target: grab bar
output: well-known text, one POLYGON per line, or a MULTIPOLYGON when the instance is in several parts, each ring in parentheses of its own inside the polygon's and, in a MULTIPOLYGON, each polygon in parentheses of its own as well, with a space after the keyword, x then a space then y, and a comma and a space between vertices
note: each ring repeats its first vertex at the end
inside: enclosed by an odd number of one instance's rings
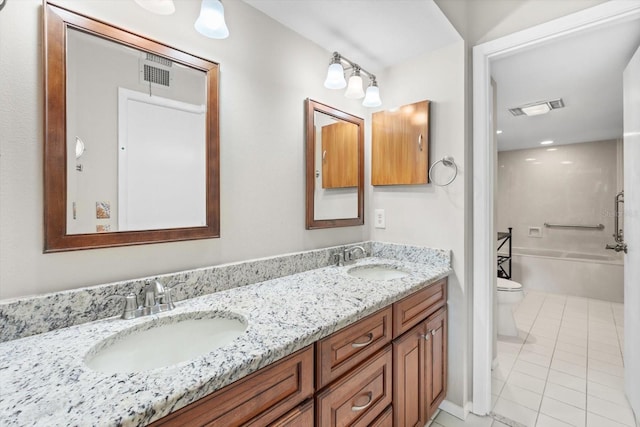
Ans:
POLYGON ((603 224, 591 225, 582 225, 556 224, 544 223, 544 226, 550 228, 567 228, 588 229, 595 229, 602 230, 605 228, 603 224))

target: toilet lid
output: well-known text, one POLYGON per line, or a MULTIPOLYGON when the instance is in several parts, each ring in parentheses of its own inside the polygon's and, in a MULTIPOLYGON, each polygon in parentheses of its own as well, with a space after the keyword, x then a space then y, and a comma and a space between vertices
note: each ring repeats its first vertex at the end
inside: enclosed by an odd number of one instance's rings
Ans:
POLYGON ((519 291, 522 289, 522 285, 520 283, 510 280, 502 278, 497 278, 497 287, 499 290, 508 291, 519 291))

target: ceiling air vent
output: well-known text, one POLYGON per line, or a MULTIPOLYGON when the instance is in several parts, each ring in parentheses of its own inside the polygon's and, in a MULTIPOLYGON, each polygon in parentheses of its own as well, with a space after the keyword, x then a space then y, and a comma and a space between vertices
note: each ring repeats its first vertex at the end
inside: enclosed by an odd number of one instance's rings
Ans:
POLYGON ((562 99, 555 99, 557 100, 544 101, 540 101, 533 103, 528 104, 518 107, 510 108, 509 111, 513 116, 523 116, 521 115, 531 116, 543 114, 547 113, 552 110, 562 108, 565 106, 562 99))
POLYGON ((172 78, 172 61, 161 56, 150 53, 143 53, 140 58, 139 65, 140 82, 148 85, 150 83, 166 87, 170 86, 172 78))
POLYGON ((158 64, 160 64, 166 67, 171 67, 172 65, 172 61, 168 59, 158 55, 151 53, 146 52, 146 60, 150 62, 154 62, 158 64))
POLYGON ((143 78, 145 82, 153 83, 164 86, 169 87, 170 83, 170 71, 165 69, 160 68, 148 65, 149 64, 143 64, 144 69, 143 70, 144 75, 143 78))

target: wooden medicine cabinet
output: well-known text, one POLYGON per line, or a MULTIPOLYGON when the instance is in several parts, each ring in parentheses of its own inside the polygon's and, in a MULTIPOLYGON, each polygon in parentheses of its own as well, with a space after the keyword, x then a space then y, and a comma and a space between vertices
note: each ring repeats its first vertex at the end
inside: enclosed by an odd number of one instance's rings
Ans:
POLYGON ((429 182, 428 174, 429 162, 429 112, 430 102, 426 100, 403 106, 397 109, 372 113, 372 166, 371 179, 372 185, 394 185, 425 184, 429 182))

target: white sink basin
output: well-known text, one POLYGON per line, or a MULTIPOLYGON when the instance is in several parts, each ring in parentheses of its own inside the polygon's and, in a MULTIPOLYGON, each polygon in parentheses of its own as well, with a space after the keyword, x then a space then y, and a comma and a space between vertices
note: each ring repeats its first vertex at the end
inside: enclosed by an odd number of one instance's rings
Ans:
POLYGON ((408 276, 410 274, 392 265, 378 264, 372 264, 370 265, 359 266, 351 268, 347 272, 348 274, 354 277, 371 280, 389 280, 396 279, 408 276))
POLYGON ((247 330, 247 323, 241 316, 231 313, 217 313, 191 313, 170 317, 166 317, 127 329, 103 340, 91 349, 85 357, 85 364, 93 370, 109 374, 118 373, 135 373, 163 367, 167 367, 196 358, 229 344, 247 330))

